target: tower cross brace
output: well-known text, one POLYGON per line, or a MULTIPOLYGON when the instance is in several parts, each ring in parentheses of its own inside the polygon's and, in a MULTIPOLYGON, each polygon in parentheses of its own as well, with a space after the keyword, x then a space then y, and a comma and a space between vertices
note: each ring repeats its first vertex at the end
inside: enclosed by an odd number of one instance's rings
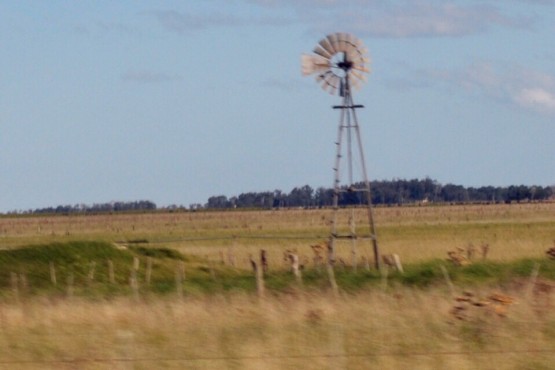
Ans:
POLYGON ((336 145, 336 155, 335 159, 332 213, 332 221, 329 239, 329 264, 334 266, 336 257, 336 243, 338 239, 350 239, 353 267, 356 271, 357 251, 357 239, 370 239, 372 244, 375 268, 380 270, 380 258, 371 200, 371 190, 366 168, 365 159, 357 116, 356 109, 364 108, 364 106, 354 104, 349 83, 349 75, 342 76, 341 87, 342 105, 333 106, 333 109, 340 109, 340 117, 336 145), (354 206, 350 208, 349 225, 349 233, 340 235, 338 226, 339 200, 341 192, 360 192, 364 200, 368 221, 369 231, 367 235, 357 234, 354 206), (353 146, 357 147, 362 175, 363 188, 355 188, 353 168, 353 146), (346 151, 347 177, 348 187, 342 188, 341 172, 343 144, 346 144, 346 151))

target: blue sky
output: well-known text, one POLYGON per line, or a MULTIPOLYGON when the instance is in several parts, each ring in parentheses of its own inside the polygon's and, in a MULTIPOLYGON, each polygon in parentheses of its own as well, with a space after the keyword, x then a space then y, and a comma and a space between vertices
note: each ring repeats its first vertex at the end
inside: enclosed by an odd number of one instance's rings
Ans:
POLYGON ((236 195, 242 192, 280 189, 287 192, 306 183, 314 187, 332 185, 338 112, 330 108, 340 99, 321 90, 312 78, 300 76, 300 54, 309 52, 325 34, 350 31, 364 42, 372 58, 370 79, 353 99, 366 107, 358 113, 370 179, 429 178, 467 186, 555 185, 555 0, 408 1, 346 0, 38 1, 0 1, 0 212, 69 204, 147 199, 160 205, 204 203, 210 195, 236 195))

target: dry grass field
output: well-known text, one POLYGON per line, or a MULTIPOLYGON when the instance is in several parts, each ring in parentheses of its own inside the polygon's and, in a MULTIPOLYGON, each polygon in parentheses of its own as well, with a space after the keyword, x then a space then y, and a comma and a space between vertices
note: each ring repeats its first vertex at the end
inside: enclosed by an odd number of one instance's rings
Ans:
MULTIPOLYGON (((394 294, 375 291, 337 297, 299 293, 273 297, 260 301, 246 295, 210 296, 194 299, 161 299, 137 302, 126 299, 110 301, 86 301, 75 299, 56 301, 33 300, 19 305, 0 306, 0 368, 13 369, 279 369, 297 368, 316 369, 552 369, 555 357, 555 317, 551 300, 549 308, 539 306, 537 300, 528 300, 522 291, 512 291, 517 300, 502 317, 483 307, 473 307, 465 321, 455 319, 450 313, 455 302, 451 296, 437 291, 420 291, 399 289, 394 294)), ((477 291, 485 296, 490 293, 477 291)))
MULTIPOLYGON (((282 259, 282 250, 296 248, 300 255, 311 256, 310 245, 324 241, 328 237, 331 211, 326 209, 307 210, 283 210, 164 213, 94 215, 0 217, 0 248, 10 248, 36 243, 78 240, 101 240, 111 242, 141 240, 147 240, 152 245, 167 246, 187 254, 194 254, 220 261, 221 253, 233 248, 244 268, 248 268, 248 254, 257 254, 260 248, 267 249, 274 264, 282 259)), ((555 203, 529 203, 523 204, 392 207, 379 207, 375 209, 376 228, 382 253, 398 253, 405 263, 445 257, 447 251, 459 247, 465 247, 471 243, 477 246, 485 242, 490 245, 489 256, 495 260, 509 260, 517 258, 543 256, 546 249, 552 245, 555 238, 555 203)), ((356 220, 359 230, 363 229, 367 220, 365 210, 356 211, 356 220)), ((371 256, 371 245, 359 242, 360 254, 371 256)), ((350 247, 340 248, 339 253, 348 259, 350 247)), ((344 210, 340 217, 340 222, 347 224, 348 211, 344 210)))
MULTIPOLYGON (((348 293, 306 289, 294 284, 278 293, 269 291, 263 299, 244 291, 218 292, 212 294, 155 294, 112 296, 21 295, 16 302, 8 293, 0 304, 0 369, 147 369, 157 368, 194 369, 420 369, 552 369, 555 362, 555 283, 530 268, 523 278, 501 284, 462 285, 461 281, 417 288, 394 284, 376 284, 348 293), (487 299, 495 292, 511 299, 508 305, 487 299)), ((269 251, 271 271, 287 271, 281 255, 285 249, 296 248, 300 255, 310 255, 310 245, 325 240, 329 231, 330 210, 269 210, 257 211, 163 213, 96 215, 0 217, 0 249, 16 249, 25 245, 77 241, 103 241, 122 244, 142 241, 144 246, 171 248, 204 261, 221 262, 221 255, 232 251, 237 257, 237 269, 249 271, 248 257, 263 248, 269 251)), ((555 203, 532 204, 391 207, 375 209, 376 226, 382 253, 398 253, 407 266, 435 259, 445 259, 447 250, 485 243, 490 245, 489 259, 498 263, 509 263, 523 259, 547 259, 545 252, 555 241, 555 203)), ((370 246, 359 244, 360 255, 370 255, 370 246)), ((366 216, 362 210, 355 214, 361 228, 366 216)), ((341 252, 347 259, 350 250, 347 246, 341 252)), ((488 264, 476 271, 483 273, 488 264)))

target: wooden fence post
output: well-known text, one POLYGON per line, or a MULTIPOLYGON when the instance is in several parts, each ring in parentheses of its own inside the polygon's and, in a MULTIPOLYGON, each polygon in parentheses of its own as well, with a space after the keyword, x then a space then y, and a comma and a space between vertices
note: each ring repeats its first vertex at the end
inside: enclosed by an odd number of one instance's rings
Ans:
POLYGON ((139 297, 139 286, 137 276, 138 271, 139 267, 139 261, 138 257, 134 257, 133 260, 133 264, 131 272, 130 280, 130 284, 135 298, 137 301, 139 297))
POLYGON ((51 260, 49 263, 50 277, 51 281, 54 286, 57 286, 57 280, 55 266, 53 262, 51 260))
POLYGON ((113 261, 109 259, 107 260, 108 266, 108 270, 109 280, 110 284, 115 284, 115 277, 113 261))
POLYGON ((448 272, 445 266, 443 265, 440 266, 445 280, 450 290, 451 295, 454 296, 455 294, 455 289, 453 284, 451 280, 448 272))
POLYGON ((535 263, 533 267, 528 286, 526 292, 526 297, 527 299, 531 299, 533 294, 537 279, 537 278, 539 274, 540 265, 539 263, 535 263))
POLYGON ((12 289, 14 296, 15 301, 18 303, 19 301, 19 285, 18 276, 15 272, 11 272, 10 275, 10 280, 12 289))
POLYGON ((146 279, 146 285, 149 286, 150 286, 151 281, 152 269, 152 257, 148 256, 150 257, 147 257, 147 267, 145 281, 146 279))
POLYGON ((176 281, 176 288, 178 297, 181 299, 183 298, 183 281, 185 277, 185 265, 183 261, 179 261, 177 266, 175 275, 176 281))
POLYGON ((338 296, 338 287, 335 278, 334 270, 332 265, 328 262, 326 265, 327 267, 328 279, 329 279, 333 294, 336 296, 338 296))
POLYGON ((257 293, 259 298, 264 298, 265 291, 264 280, 264 273, 263 268, 260 264, 256 264, 256 273, 257 293))
POLYGON ((87 277, 88 284, 91 284, 94 279, 96 263, 97 262, 93 261, 90 264, 89 271, 87 277))
POLYGON ((228 247, 228 259, 229 265, 235 268, 236 266, 236 260, 234 252, 234 245, 232 245, 228 247))

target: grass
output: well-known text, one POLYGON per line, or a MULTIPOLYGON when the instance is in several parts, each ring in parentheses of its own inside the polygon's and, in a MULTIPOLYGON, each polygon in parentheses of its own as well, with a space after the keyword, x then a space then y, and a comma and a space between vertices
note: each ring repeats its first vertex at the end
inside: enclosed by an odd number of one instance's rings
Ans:
MULTIPOLYGON (((195 255, 217 262, 221 260, 221 253, 227 253, 228 249, 235 249, 237 264, 246 269, 250 268, 248 257, 263 248, 267 250, 272 261, 280 261, 284 249, 296 248, 301 254, 311 257, 310 245, 324 241, 328 237, 331 211, 326 209, 293 210, 161 213, 93 215, 0 217, 0 249, 14 248, 26 245, 74 241, 100 241, 125 243, 143 241, 148 241, 147 245, 176 250, 186 255, 195 255)), ((553 244, 555 237, 555 203, 529 203, 523 204, 394 207, 378 207, 375 211, 376 228, 382 253, 398 253, 405 263, 410 263, 444 257, 448 250, 473 244, 490 243, 490 259, 508 261, 512 259, 543 257, 544 251, 553 244)), ((356 210, 355 215, 358 228, 363 231, 367 218, 364 210, 356 210)), ((371 256, 371 246, 359 242, 359 254, 371 256)), ((346 224, 349 214, 348 210, 342 210, 339 215, 339 223, 346 224)), ((339 249, 339 255, 349 260, 350 247, 339 249)))
MULTIPOLYGON (((11 250, 0 251, 0 296, 9 301, 16 295, 65 296, 71 288, 71 294, 83 297, 106 298, 135 295, 170 294, 183 290, 186 295, 225 294, 232 292, 256 293, 256 282, 254 274, 251 270, 240 269, 198 257, 184 255, 170 248, 151 247, 147 245, 132 245, 125 249, 109 243, 84 241, 27 246, 11 250), (130 277, 135 275, 140 287, 136 291, 130 283, 130 277), (179 284, 176 279, 176 273, 184 268, 185 275, 179 284), (112 263, 115 279, 111 282, 108 260, 112 263), (133 267, 135 258, 139 264, 137 271, 133 267), (56 281, 51 275, 54 266, 56 281)), ((530 276, 534 268, 539 268, 539 277, 546 279, 555 279, 555 261, 544 258, 529 258, 509 261, 478 260, 467 266, 459 267, 440 259, 405 264, 405 272, 390 271, 386 274, 359 266, 356 272, 348 266, 336 265, 335 280, 342 291, 356 293, 369 289, 383 288, 385 284, 395 287, 399 286, 416 288, 445 287, 446 283, 442 268, 446 269, 453 283, 463 286, 502 286, 530 276)), ((301 288, 291 272, 282 266, 273 266, 265 276, 266 289, 271 294, 279 294, 301 288)), ((314 292, 328 292, 331 285, 325 268, 308 265, 302 272, 302 289, 314 292)))
MULTIPOLYGON (((0 363, 16 369, 49 368, 72 368, 87 369, 131 367, 137 369, 162 368, 243 369, 322 368, 369 369, 489 369, 494 362, 497 369, 551 369, 555 339, 555 318, 548 312, 538 311, 534 300, 526 300, 521 291, 509 291, 519 302, 509 307, 507 317, 492 316, 477 308, 466 322, 454 320, 449 313, 455 301, 448 295, 433 290, 417 290, 400 288, 392 292, 372 291, 343 295, 338 299, 326 294, 301 293, 271 297, 259 302, 249 295, 242 294, 205 296, 181 300, 165 298, 150 300, 117 299, 108 302, 76 299, 56 301, 34 300, 18 305, 1 305, 2 329, 0 333, 0 363)), ((487 295, 488 291, 477 290, 476 294, 487 295)))
MULTIPOLYGON (((329 232, 329 210, 286 210, 95 215, 0 217, 0 368, 20 369, 49 368, 75 368, 84 369, 125 368, 278 369, 287 368, 402 369, 489 369, 495 364, 495 369, 550 369, 555 351, 555 322, 553 294, 555 290, 555 261, 546 258, 545 251, 555 240, 555 203, 474 206, 386 207, 375 211, 381 253, 399 253, 406 273, 391 271, 385 274, 359 266, 355 274, 350 267, 338 265, 334 271, 340 294, 334 295, 325 270, 309 265, 303 270, 301 287, 283 262, 283 250, 296 248, 302 259, 311 259, 310 245, 324 240, 329 232), (484 307, 469 306, 466 320, 458 320, 450 313, 456 304, 454 297, 466 290, 483 299, 495 291, 517 299, 503 317, 484 307), (462 268, 445 261, 447 251, 470 244, 490 243, 489 257, 462 268), (265 278, 266 297, 259 300, 249 258, 265 248, 271 268, 265 278), (129 285, 135 257, 139 260, 137 292, 129 285), (107 260, 113 263, 117 281, 110 282, 107 260), (181 295, 176 274, 184 266, 181 295), (57 284, 51 282, 50 265, 55 265, 57 284), (148 260, 152 265, 151 282, 146 284, 148 260), (446 269, 452 291, 441 268, 446 269), (94 264, 94 279, 89 276, 94 264)), ((350 244, 338 244, 338 256, 350 262, 350 244)), ((371 256, 371 247, 359 242, 358 256, 371 256)), ((365 213, 356 211, 357 223, 364 227, 365 213)))

